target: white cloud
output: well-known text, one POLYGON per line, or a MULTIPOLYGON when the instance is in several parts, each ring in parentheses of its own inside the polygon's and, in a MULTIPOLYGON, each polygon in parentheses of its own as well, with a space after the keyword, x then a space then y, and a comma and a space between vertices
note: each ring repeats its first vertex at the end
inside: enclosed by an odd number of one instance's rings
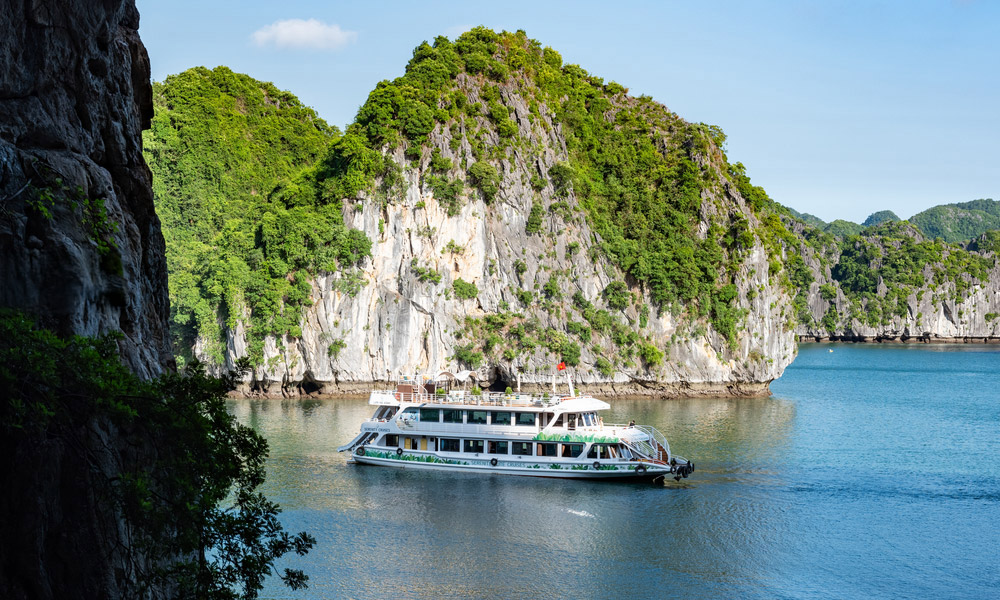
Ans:
POLYGON ((355 41, 358 37, 356 32, 343 30, 336 24, 327 24, 315 19, 303 20, 301 18, 277 21, 254 32, 251 36, 255 44, 262 47, 269 46, 284 49, 298 49, 335 50, 355 41))

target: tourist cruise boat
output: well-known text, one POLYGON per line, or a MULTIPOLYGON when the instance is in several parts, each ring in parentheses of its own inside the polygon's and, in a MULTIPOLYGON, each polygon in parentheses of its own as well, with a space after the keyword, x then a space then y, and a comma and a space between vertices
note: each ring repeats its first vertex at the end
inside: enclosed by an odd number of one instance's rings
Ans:
POLYGON ((359 435, 337 450, 351 453, 351 462, 368 465, 548 477, 602 479, 633 479, 686 478, 694 469, 693 462, 673 454, 665 437, 653 427, 633 424, 607 425, 598 414, 611 406, 589 395, 574 395, 571 382, 569 395, 505 393, 455 389, 457 383, 474 379, 475 373, 466 371, 455 375, 445 371, 432 378, 400 380, 394 389, 372 391, 369 404, 376 407, 373 417, 362 423, 359 435))

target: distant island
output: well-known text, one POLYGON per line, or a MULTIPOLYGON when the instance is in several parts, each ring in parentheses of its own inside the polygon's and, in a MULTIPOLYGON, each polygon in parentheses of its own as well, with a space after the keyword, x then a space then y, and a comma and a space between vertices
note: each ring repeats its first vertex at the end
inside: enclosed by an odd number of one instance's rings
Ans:
MULTIPOLYGON (((916 214, 907 220, 920 231, 923 236, 931 239, 940 238, 945 242, 954 243, 968 242, 988 232, 1000 229, 1000 202, 989 199, 979 199, 968 202, 938 205, 916 214)), ((878 211, 872 214, 860 225, 849 221, 837 220, 827 223, 813 215, 789 209, 790 213, 799 220, 813 227, 837 236, 858 235, 866 228, 901 220, 895 213, 889 210, 878 211)))

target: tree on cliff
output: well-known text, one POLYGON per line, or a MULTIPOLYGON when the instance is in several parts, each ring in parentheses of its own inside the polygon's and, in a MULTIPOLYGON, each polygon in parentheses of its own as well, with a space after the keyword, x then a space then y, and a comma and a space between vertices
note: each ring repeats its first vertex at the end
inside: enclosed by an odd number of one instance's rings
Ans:
MULTIPOLYGON (((98 498, 103 526, 95 529, 95 536, 122 536, 126 565, 119 574, 119 588, 129 597, 143 597, 151 590, 172 589, 176 596, 207 599, 256 598, 276 559, 291 551, 304 555, 315 542, 307 533, 287 534, 277 519, 280 509, 257 490, 263 482, 268 443, 259 434, 235 421, 225 408, 226 392, 233 387, 233 377, 211 378, 195 364, 183 375, 170 373, 152 381, 142 381, 120 364, 115 336, 63 338, 38 327, 21 313, 0 310, 0 386, 6 393, 0 408, 0 450, 9 458, 36 455, 57 446, 81 450, 70 457, 60 453, 62 465, 50 465, 49 469, 70 468, 70 480, 84 480, 75 492, 98 498), (112 448, 102 436, 104 431, 116 431, 124 443, 112 448), (125 521, 124 535, 113 523, 125 521)), ((0 482, 32 481, 31 466, 13 460, 0 463, 0 482)), ((299 570, 286 569, 280 576, 293 589, 305 587, 307 577, 299 570)), ((9 554, 2 561, 5 572, 16 567, 21 557, 9 554)), ((43 525, 57 531, 59 525, 48 520, 43 525)))

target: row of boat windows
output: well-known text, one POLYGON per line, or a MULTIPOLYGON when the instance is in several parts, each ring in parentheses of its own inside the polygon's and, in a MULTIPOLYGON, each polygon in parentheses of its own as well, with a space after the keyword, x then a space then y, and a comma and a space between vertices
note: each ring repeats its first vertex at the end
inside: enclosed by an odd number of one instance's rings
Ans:
MULTIPOLYGON (((435 451, 435 441, 440 452, 460 452, 480 454, 577 458, 583 454, 585 444, 577 443, 529 442, 497 440, 443 438, 430 438, 421 443, 415 438, 404 438, 403 448, 412 449, 424 449, 435 451)), ((632 458, 631 452, 622 444, 592 444, 586 454, 587 458, 593 459, 632 458)), ((383 444, 388 447, 399 447, 399 435, 386 435, 383 444)))
POLYGON ((411 408, 404 411, 403 417, 418 415, 419 422, 482 424, 530 426, 535 427, 537 413, 523 412, 471 410, 435 409, 422 408, 418 410, 411 408))
MULTIPOLYGON (((509 425, 535 427, 537 423, 538 413, 528 412, 472 410, 436 409, 420 408, 422 409, 409 408, 403 411, 402 418, 417 418, 420 422, 491 425, 509 425)), ((598 424, 598 417, 592 413, 584 413, 577 415, 558 415, 555 427, 566 425, 572 428, 578 426, 594 426, 598 424)), ((542 426, 548 425, 543 422, 542 426)))

